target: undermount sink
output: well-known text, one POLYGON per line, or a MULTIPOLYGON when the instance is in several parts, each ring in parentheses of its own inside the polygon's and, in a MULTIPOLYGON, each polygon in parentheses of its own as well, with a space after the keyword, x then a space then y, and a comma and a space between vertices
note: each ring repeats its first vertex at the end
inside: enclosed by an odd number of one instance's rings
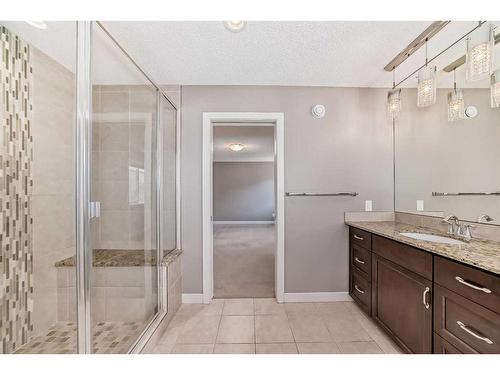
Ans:
POLYGON ((447 237, 436 235, 420 233, 408 232, 401 232, 400 235, 411 238, 419 240, 445 244, 458 245, 464 244, 464 242, 462 241, 447 237))

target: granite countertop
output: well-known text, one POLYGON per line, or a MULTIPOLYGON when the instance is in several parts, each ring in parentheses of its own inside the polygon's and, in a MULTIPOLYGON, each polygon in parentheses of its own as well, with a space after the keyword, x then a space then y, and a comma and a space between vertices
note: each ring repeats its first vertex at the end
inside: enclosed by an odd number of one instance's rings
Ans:
MULTIPOLYGON (((156 250, 143 250, 103 249, 95 249, 93 252, 93 267, 131 267, 152 266, 156 265, 156 250)), ((166 266, 182 253, 182 250, 177 249, 166 254, 162 260, 162 265, 166 266)), ((56 267, 75 267, 75 255, 54 263, 56 267)))
POLYGON ((433 234, 450 237, 446 234, 431 228, 419 227, 407 224, 391 221, 364 221, 362 222, 346 221, 347 225, 361 229, 429 252, 492 272, 500 276, 500 242, 478 239, 473 239, 468 243, 457 245, 444 244, 414 239, 400 235, 401 232, 411 232, 433 234))

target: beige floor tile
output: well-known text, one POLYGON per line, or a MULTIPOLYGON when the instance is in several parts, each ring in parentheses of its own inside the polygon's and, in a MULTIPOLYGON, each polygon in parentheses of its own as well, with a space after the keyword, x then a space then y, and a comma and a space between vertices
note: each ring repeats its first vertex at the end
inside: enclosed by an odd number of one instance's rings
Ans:
POLYGON ((254 303, 252 298, 247 298, 243 299, 226 299, 224 303, 223 311, 223 315, 254 315, 254 303))
POLYGON ((375 342, 371 341, 365 342, 343 342, 338 344, 340 349, 341 353, 346 354, 383 354, 383 352, 379 346, 375 342))
POLYGON ((216 343, 214 349, 214 354, 255 354, 255 344, 222 344, 216 343))
POLYGON ((224 299, 213 299, 210 304, 205 305, 203 309, 200 311, 199 315, 222 315, 222 313, 224 305, 224 299))
POLYGON ((358 320, 363 327, 368 333, 369 335, 385 353, 390 354, 400 354, 404 353, 394 341, 370 318, 365 314, 363 313, 356 316, 356 320, 358 320))
POLYGON ((199 314, 203 309, 205 305, 203 304, 182 304, 178 311, 177 311, 176 315, 184 315, 193 316, 199 314))
POLYGON ((340 353, 340 349, 336 343, 297 343, 298 350, 300 354, 335 354, 340 353))
POLYGON ((297 347, 295 343, 256 343, 256 353, 259 354, 298 354, 297 347))
POLYGON ((256 343, 281 343, 294 342, 293 335, 287 319, 286 315, 257 315, 255 318, 255 325, 256 343))
POLYGON ((338 342, 366 341, 371 341, 372 339, 367 332, 362 326, 359 321, 354 318, 346 319, 335 317, 329 316, 323 316, 323 319, 329 331, 333 341, 338 342))
POLYGON ((178 336, 177 343, 184 344, 204 344, 215 343, 216 338, 220 321, 220 316, 199 316, 192 319, 185 324, 178 336))
POLYGON ((218 343, 255 343, 254 320, 254 316, 247 316, 235 315, 233 316, 222 316, 216 341, 218 343))
POLYGON ((316 313, 317 311, 316 303, 285 303, 284 306, 287 313, 316 313))
POLYGON ((254 301, 255 315, 272 315, 285 314, 285 308, 283 303, 278 303, 275 298, 255 298, 254 301))
POLYGON ((316 314, 293 313, 289 313, 288 318, 289 324, 292 330, 295 342, 333 342, 332 338, 327 327, 323 321, 321 316, 316 314))
POLYGON ((214 344, 176 344, 172 350, 172 354, 213 354, 214 344))
POLYGON ((345 302, 328 302, 326 303, 316 303, 316 311, 318 314, 342 318, 353 316, 345 302))

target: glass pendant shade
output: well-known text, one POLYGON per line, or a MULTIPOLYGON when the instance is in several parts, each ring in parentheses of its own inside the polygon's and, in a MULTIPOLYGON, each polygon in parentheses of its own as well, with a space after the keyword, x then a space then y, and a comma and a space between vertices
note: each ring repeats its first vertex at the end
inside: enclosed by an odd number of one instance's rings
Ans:
POLYGON ((491 94, 491 107, 494 108, 500 108, 500 69, 499 69, 492 73, 491 78, 491 88, 490 86, 491 94))
POLYGON ((488 78, 492 70, 492 66, 494 50, 494 26, 491 24, 487 30, 487 34, 484 38, 484 40, 477 44, 472 45, 471 38, 467 38, 466 68, 466 81, 476 81, 488 78))
POLYGON ((391 119, 398 119, 401 112, 401 89, 395 89, 397 90, 392 90, 388 92, 387 101, 387 107, 388 113, 391 119))
POLYGON ((437 84, 436 73, 436 66, 424 66, 418 73, 417 98, 417 107, 426 107, 435 104, 436 100, 436 88, 437 84))
POLYGON ((448 121, 451 122, 462 120, 465 118, 465 108, 464 101, 463 90, 459 89, 454 89, 452 92, 448 93, 448 121))

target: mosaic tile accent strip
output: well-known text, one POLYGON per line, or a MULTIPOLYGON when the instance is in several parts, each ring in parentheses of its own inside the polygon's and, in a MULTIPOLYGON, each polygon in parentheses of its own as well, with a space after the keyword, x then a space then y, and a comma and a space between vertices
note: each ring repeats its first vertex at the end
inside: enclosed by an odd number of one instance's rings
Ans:
POLYGON ((33 328, 32 318, 33 308, 33 262, 32 231, 33 221, 31 207, 33 178, 32 180, 33 142, 31 127, 33 116, 33 72, 30 46, 1 25, 0 30, 0 147, 0 244, 1 248, 0 259, 0 353, 10 353, 28 341, 33 328))
MULTIPOLYGON (((122 354, 127 353, 132 344, 142 331, 144 324, 143 322, 102 322, 95 325, 92 330, 93 338, 93 353, 98 354, 122 354)), ((14 354, 75 354, 77 351, 77 325, 73 322, 60 322, 55 324, 44 333, 34 338, 28 343, 18 349, 14 354)))

